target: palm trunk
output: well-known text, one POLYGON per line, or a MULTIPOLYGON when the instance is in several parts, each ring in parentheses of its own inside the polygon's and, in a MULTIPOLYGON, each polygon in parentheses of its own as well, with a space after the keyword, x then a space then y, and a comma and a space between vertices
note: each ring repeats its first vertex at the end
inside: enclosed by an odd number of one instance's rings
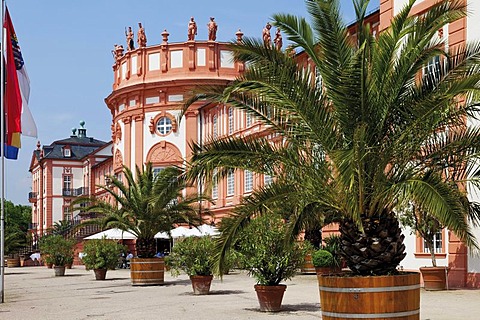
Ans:
POLYGON ((150 258, 154 257, 156 252, 155 251, 155 239, 153 238, 138 238, 136 241, 136 246, 137 256, 140 258, 150 258))
POLYGON ((406 255, 403 242, 404 238, 398 221, 394 214, 383 214, 376 217, 362 217, 362 221, 364 232, 360 232, 356 224, 351 220, 346 220, 341 223, 340 228, 342 242, 340 248, 340 253, 345 260, 348 266, 354 273, 362 275, 384 275, 397 273, 397 267, 406 255))

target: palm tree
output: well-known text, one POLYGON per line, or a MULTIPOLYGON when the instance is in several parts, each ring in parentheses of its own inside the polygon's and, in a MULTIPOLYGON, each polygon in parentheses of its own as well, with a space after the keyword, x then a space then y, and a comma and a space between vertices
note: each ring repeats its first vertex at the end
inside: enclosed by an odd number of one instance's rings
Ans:
POLYGON ((55 235, 60 235, 65 237, 72 229, 74 227, 72 222, 69 220, 62 220, 54 222, 54 224, 48 230, 47 232, 52 234, 55 235))
POLYGON ((305 222, 324 215, 339 215, 343 254, 351 271, 363 275, 381 275, 395 273, 398 265, 405 256, 405 248, 398 218, 398 208, 411 201, 434 216, 471 248, 479 249, 468 220, 479 218, 478 206, 467 200, 463 187, 479 188, 478 178, 474 175, 480 149, 480 128, 467 125, 466 120, 479 116, 477 106, 480 75, 480 45, 476 43, 445 49, 444 39, 438 36, 438 30, 466 15, 466 6, 463 1, 439 1, 420 17, 409 14, 415 1, 411 0, 393 19, 389 28, 374 36, 364 21, 369 0, 354 0, 357 19, 356 40, 350 37, 340 15, 338 0, 305 1, 311 24, 304 18, 283 14, 273 15, 273 24, 282 30, 295 47, 302 49, 312 63, 308 66, 300 65, 290 55, 270 48, 259 39, 245 38, 242 44, 231 44, 235 59, 244 62, 248 67, 247 71, 227 87, 210 87, 201 89, 203 93, 190 100, 187 105, 201 97, 216 103, 225 103, 250 114, 282 138, 282 143, 272 143, 268 138, 248 137, 230 137, 214 139, 203 145, 193 145, 194 153, 191 162, 190 176, 210 180, 214 171, 220 176, 233 169, 243 169, 275 176, 275 183, 254 192, 233 214, 235 220, 224 225, 218 245, 220 264, 239 232, 253 216, 269 212, 272 206, 288 203, 291 207, 289 237, 294 238, 305 226, 305 222), (442 178, 446 172, 455 173, 453 183, 442 178))
POLYGON ((159 232, 169 232, 177 224, 187 224, 196 225, 202 221, 195 206, 202 199, 195 195, 182 196, 183 190, 188 186, 182 174, 182 169, 174 167, 163 168, 158 175, 154 174, 151 163, 147 163, 142 172, 137 165, 135 179, 131 170, 125 166, 123 172, 126 180, 126 184, 114 176, 109 176, 111 183, 106 186, 97 186, 105 191, 114 199, 114 203, 94 198, 84 198, 75 202, 76 204, 80 203, 91 202, 90 206, 84 210, 97 212, 105 216, 86 223, 90 224, 95 223, 107 228, 115 227, 132 233, 137 237, 136 244, 137 255, 141 258, 149 258, 154 257, 156 251, 154 235, 159 232))

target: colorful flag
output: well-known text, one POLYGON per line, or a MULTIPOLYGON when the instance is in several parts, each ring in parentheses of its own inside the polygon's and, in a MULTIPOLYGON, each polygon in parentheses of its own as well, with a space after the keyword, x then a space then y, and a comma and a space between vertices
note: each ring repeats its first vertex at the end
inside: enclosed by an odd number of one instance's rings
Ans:
POLYGON ((8 159, 17 159, 18 155, 18 151, 21 146, 21 142, 20 138, 22 133, 26 135, 36 137, 37 135, 37 129, 34 121, 28 106, 30 87, 29 79, 26 70, 16 34, 7 7, 5 15, 4 27, 6 31, 6 38, 5 49, 6 55, 5 59, 6 63, 5 70, 6 70, 5 103, 6 130, 5 151, 5 157, 8 159))

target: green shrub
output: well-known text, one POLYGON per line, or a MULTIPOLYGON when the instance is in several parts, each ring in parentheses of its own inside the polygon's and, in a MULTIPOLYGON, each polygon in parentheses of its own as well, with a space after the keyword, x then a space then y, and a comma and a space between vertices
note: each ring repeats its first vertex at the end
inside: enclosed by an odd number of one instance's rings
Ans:
POLYGON ((290 242, 285 242, 285 236, 286 226, 280 216, 273 214, 266 214, 252 220, 248 226, 241 233, 237 243, 237 248, 241 255, 240 260, 242 266, 248 270, 250 274, 254 276, 258 285, 277 285, 282 281, 292 278, 296 274, 296 270, 303 264, 306 251, 301 244, 294 241, 290 242))
POLYGON ((338 235, 332 235, 330 236, 323 239, 323 240, 325 244, 321 248, 331 253, 333 257, 334 261, 334 267, 341 267, 343 260, 340 253, 341 239, 342 238, 338 235))
POLYGON ((56 266, 64 266, 70 261, 73 256, 73 249, 76 241, 70 239, 68 240, 60 235, 48 235, 41 238, 40 243, 40 250, 45 259, 48 264, 53 264, 56 266))
POLYGON ((334 267, 335 265, 333 254, 328 251, 323 249, 319 249, 312 254, 312 262, 315 267, 334 267))
POLYGON ((172 249, 172 251, 165 259, 166 263, 171 269, 172 275, 177 276, 183 270, 188 276, 201 275, 213 275, 213 268, 215 250, 213 238, 208 236, 202 237, 187 237, 177 242, 172 249))
POLYGON ((114 241, 105 238, 101 239, 97 239, 89 240, 84 244, 83 253, 85 254, 82 258, 82 262, 84 263, 87 270, 96 269, 115 269, 118 263, 121 252, 125 250, 125 247, 119 244, 114 241))

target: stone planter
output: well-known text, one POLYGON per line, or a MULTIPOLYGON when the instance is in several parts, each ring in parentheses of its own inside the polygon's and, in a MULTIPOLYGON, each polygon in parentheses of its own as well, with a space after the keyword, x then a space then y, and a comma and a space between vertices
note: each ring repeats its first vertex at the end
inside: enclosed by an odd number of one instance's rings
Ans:
POLYGON ((191 281, 194 294, 195 295, 205 295, 209 294, 210 290, 211 284, 213 277, 212 275, 196 275, 194 276, 190 276, 191 281))
POLYGON ((421 267, 420 270, 423 280, 425 290, 433 291, 444 290, 446 289, 448 267, 421 267))
POLYGON ((106 278, 107 269, 94 269, 95 279, 98 280, 105 280, 106 278))
POLYGON ((55 276, 64 276, 65 274, 65 268, 66 270, 65 266, 54 266, 53 269, 54 267, 55 276))
POLYGON ((260 310, 263 312, 277 312, 281 310, 281 305, 285 291, 287 286, 285 285, 267 286, 259 285, 255 285, 254 287, 257 294, 258 302, 259 300, 260 310))
POLYGON ((420 273, 402 273, 398 275, 384 276, 347 276, 323 275, 319 277, 319 284, 322 308, 322 320, 346 320, 356 318, 374 320, 378 319, 415 320, 420 320, 420 273))

